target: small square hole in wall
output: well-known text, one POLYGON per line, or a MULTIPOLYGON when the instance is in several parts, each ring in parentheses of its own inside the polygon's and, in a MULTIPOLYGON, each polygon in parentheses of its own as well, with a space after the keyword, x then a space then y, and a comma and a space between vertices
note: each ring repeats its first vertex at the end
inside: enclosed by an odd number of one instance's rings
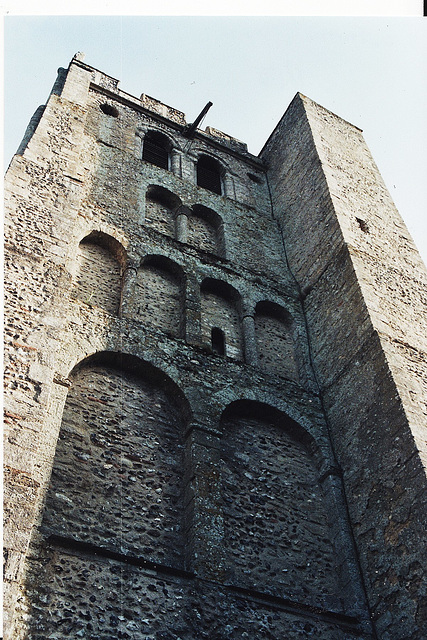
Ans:
POLYGON ((369 233, 369 227, 367 223, 363 220, 357 217, 356 216, 356 220, 361 230, 366 233, 369 233))
POLYGON ((118 117, 119 113, 117 109, 112 105, 107 103, 103 103, 105 104, 100 105, 100 108, 103 113, 107 115, 111 116, 115 118, 118 117))

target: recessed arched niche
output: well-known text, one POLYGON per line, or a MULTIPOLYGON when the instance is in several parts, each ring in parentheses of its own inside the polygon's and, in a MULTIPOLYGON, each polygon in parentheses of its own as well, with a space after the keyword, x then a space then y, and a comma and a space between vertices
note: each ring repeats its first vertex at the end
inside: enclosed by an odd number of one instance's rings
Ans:
POLYGON ((113 237, 99 231, 93 231, 82 240, 79 245, 76 259, 77 263, 72 296, 84 303, 101 308, 110 313, 114 314, 118 312, 122 283, 122 272, 125 259, 125 251, 121 244, 113 237))
POLYGON ((206 278, 201 284, 201 317, 202 339, 203 343, 210 346, 213 352, 222 355, 238 360, 243 360, 243 345, 241 329, 240 308, 240 295, 234 287, 222 281, 206 278))
POLYGON ((180 198, 167 189, 158 185, 150 185, 147 190, 146 195, 145 218, 145 225, 149 228, 159 232, 174 239, 175 235, 175 211, 181 204, 180 198))
POLYGON ((299 380, 295 351, 293 321, 292 317, 284 308, 277 304, 269 301, 262 301, 257 304, 255 316, 255 331, 259 366, 266 372, 275 375, 279 375, 295 381, 299 380))
POLYGON ((184 337, 185 331, 185 276, 181 267, 170 259, 159 255, 153 255, 145 257, 137 271, 133 294, 128 304, 128 314, 134 319, 142 322, 145 326, 160 330, 175 337, 184 337))
POLYGON ((219 256, 224 257, 225 251, 222 219, 216 212, 209 208, 202 205, 194 205, 188 217, 188 243, 198 248, 209 252, 219 256))
POLYGON ((139 625, 141 596, 145 602, 144 616, 154 625, 158 615, 155 591, 162 589, 160 576, 180 572, 185 568, 184 483, 185 464, 183 435, 190 420, 190 407, 180 388, 160 370, 134 356, 121 353, 102 352, 90 357, 78 365, 69 376, 70 386, 65 403, 36 551, 31 560, 28 575, 28 590, 35 583, 38 587, 31 596, 32 604, 29 626, 37 637, 50 637, 60 632, 60 637, 80 637, 80 630, 97 637, 103 637, 117 627, 126 601, 130 612, 126 624, 132 619, 139 625))
POLYGON ((182 434, 189 410, 182 393, 162 372, 132 356, 121 354, 103 353, 87 359, 70 376, 71 384, 66 400, 42 526, 51 533, 129 555, 138 555, 174 566, 182 566, 183 535, 182 530, 183 490, 182 484, 183 452, 182 434))
POLYGON ((333 544, 331 538, 328 517, 328 506, 318 479, 315 445, 302 428, 285 414, 266 404, 243 400, 232 403, 224 412, 221 421, 222 438, 221 445, 221 468, 224 528, 224 545, 230 580, 233 584, 283 598, 288 598, 312 605, 323 606, 333 600, 339 601, 338 577, 333 544))

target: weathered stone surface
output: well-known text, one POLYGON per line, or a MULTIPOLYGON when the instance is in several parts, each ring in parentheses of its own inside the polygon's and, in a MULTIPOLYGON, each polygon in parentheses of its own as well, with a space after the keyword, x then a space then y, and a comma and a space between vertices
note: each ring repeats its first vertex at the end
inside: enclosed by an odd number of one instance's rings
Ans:
POLYGON ((78 54, 67 71, 61 70, 49 101, 33 118, 6 177, 5 462, 6 638, 134 638, 164 640, 244 638, 347 640, 422 640, 425 626, 424 584, 425 476, 423 468, 425 340, 421 287, 425 277, 358 130, 298 95, 257 159, 247 152, 246 145, 212 128, 185 138, 185 114, 143 94, 140 100, 118 89, 118 81, 84 64, 78 54), (221 194, 197 185, 197 162, 201 155, 214 158, 220 168, 221 194), (148 131, 166 136, 167 163, 163 167, 141 159, 148 131))
POLYGON ((304 295, 304 307, 313 362, 331 432, 332 444, 342 471, 350 516, 370 605, 378 636, 385 639, 402 637, 420 640, 425 635, 426 543, 426 436, 426 272, 414 245, 387 192, 359 130, 303 96, 297 95, 261 154, 269 164, 275 211, 286 239, 289 263, 304 295))

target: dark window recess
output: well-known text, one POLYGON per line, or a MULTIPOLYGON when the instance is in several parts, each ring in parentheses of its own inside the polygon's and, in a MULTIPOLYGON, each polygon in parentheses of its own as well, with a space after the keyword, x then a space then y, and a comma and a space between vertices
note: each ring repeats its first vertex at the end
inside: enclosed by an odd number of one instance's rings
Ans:
POLYGON ((107 103, 100 105, 100 108, 104 114, 114 117, 118 117, 119 113, 117 109, 113 106, 107 103))
POLYGON ((219 168, 215 162, 207 158, 202 158, 198 161, 197 168, 197 184, 202 187, 214 193, 221 195, 221 180, 219 168))
POLYGON ((160 141, 154 140, 150 138, 146 137, 144 141, 142 158, 148 162, 155 165, 168 170, 168 152, 166 148, 162 145, 160 141))
POLYGON ((211 331, 211 335, 212 347, 213 352, 220 355, 225 355, 225 338, 224 333, 220 328, 213 327, 211 331))

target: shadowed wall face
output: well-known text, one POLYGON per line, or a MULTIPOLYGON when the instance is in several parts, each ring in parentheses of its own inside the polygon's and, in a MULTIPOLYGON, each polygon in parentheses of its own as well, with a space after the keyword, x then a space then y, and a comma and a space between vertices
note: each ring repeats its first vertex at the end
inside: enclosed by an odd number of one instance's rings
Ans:
POLYGON ((155 196, 153 195, 147 197, 146 203, 145 224, 159 232, 170 237, 174 237, 175 233, 175 227, 174 218, 172 212, 168 206, 155 196))
POLYGON ((210 223, 199 216, 195 215, 189 217, 188 222, 188 243, 193 245, 200 249, 214 253, 218 253, 218 242, 216 236, 216 231, 210 223))
POLYGON ((258 591, 300 600, 307 603, 339 609, 341 605, 337 597, 338 589, 333 546, 330 537, 326 505, 322 491, 318 483, 315 466, 304 446, 275 424, 263 420, 237 416, 225 422, 222 446, 222 487, 224 506, 225 542, 233 581, 242 586, 251 586, 258 591))
POLYGON ((182 488, 181 484, 182 448, 179 437, 179 422, 165 395, 150 384, 128 374, 104 367, 84 369, 76 375, 67 398, 46 505, 43 527, 49 532, 122 553, 144 557, 179 568, 182 563, 182 488))
POLYGON ((256 338, 259 364, 264 371, 286 377, 293 380, 298 381, 298 370, 296 361, 294 344, 292 332, 289 323, 285 323, 281 317, 262 309, 257 312, 255 316, 256 338))
POLYGON ((181 420, 167 395, 148 381, 110 367, 92 366, 78 372, 68 393, 41 530, 45 540, 38 558, 32 562, 28 582, 29 594, 34 589, 32 600, 31 637, 48 637, 53 630, 60 638, 83 637, 95 633, 97 638, 113 637, 120 623, 124 637, 157 618, 163 623, 158 611, 158 590, 165 601, 169 593, 179 610, 179 594, 172 583, 171 592, 133 565, 138 558, 179 570, 183 565, 183 449, 180 438, 181 420), (51 535, 63 538, 59 544, 51 539, 51 535), (136 621, 144 609, 145 622, 136 621), (78 551, 72 541, 81 543, 78 551), (40 590, 40 574, 44 586, 40 590))
POLYGON ((184 328, 183 287, 177 275, 173 273, 167 268, 158 264, 144 264, 137 272, 135 287, 135 293, 131 302, 129 313, 134 317, 150 327, 156 328, 177 337, 181 336, 184 328))
POLYGON ((212 328, 220 329, 223 332, 225 340, 225 355, 234 359, 239 360, 243 360, 243 352, 239 313, 235 302, 225 297, 219 292, 202 287, 201 309, 202 325, 202 339, 207 345, 212 345, 212 328))
POLYGON ((298 93, 264 148, 262 156, 268 164, 273 207, 286 241, 288 262, 303 294, 303 308, 309 336, 311 358, 317 379, 337 461, 342 470, 346 498, 372 618, 379 638, 424 639, 427 607, 424 582, 426 551, 425 527, 419 524, 427 518, 426 506, 425 367, 427 346, 425 320, 427 274, 389 195, 359 129, 298 93))

